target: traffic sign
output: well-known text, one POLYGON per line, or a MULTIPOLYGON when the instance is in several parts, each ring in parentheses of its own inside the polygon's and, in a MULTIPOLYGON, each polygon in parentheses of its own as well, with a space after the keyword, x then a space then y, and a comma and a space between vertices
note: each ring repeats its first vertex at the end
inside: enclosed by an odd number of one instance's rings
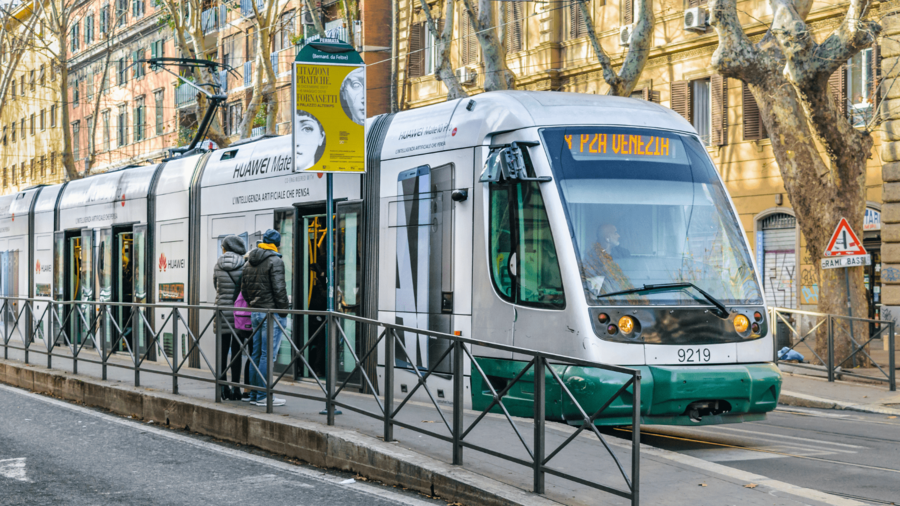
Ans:
POLYGON ((866 255, 866 251, 857 235, 854 232, 845 218, 842 218, 837 227, 825 250, 824 254, 826 257, 837 256, 849 256, 866 255))
POLYGON ((867 265, 871 265, 871 257, 870 253, 865 255, 859 255, 838 257, 824 258, 821 261, 821 269, 829 269, 845 267, 851 267, 867 265))

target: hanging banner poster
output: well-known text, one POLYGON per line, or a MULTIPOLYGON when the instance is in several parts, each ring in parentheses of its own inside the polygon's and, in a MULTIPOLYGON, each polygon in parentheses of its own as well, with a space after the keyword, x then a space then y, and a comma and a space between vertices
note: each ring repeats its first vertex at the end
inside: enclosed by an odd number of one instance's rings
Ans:
POLYGON ((364 173, 365 167, 366 71, 361 58, 352 46, 337 39, 319 39, 304 46, 295 59, 293 77, 293 106, 292 110, 293 172, 340 173, 364 173))

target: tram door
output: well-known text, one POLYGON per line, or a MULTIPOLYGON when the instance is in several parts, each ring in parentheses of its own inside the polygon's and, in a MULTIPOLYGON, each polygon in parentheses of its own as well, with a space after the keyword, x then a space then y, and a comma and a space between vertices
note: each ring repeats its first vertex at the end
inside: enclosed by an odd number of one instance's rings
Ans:
MULTIPOLYGON (((82 279, 84 257, 83 253, 84 239, 91 240, 90 235, 82 236, 83 232, 91 232, 88 230, 58 232, 55 235, 55 256, 58 260, 61 255, 63 262, 55 262, 55 270, 62 264, 62 270, 57 272, 55 283, 55 300, 64 301, 74 301, 83 300, 84 294, 82 279)), ((83 326, 73 304, 61 306, 58 310, 58 324, 62 325, 69 341, 73 344, 81 343, 83 336, 82 330, 83 326)), ((57 333, 60 338, 60 342, 64 342, 61 333, 57 333)))
MULTIPOLYGON (((126 231, 120 229, 116 230, 115 239, 114 259, 113 264, 115 266, 114 275, 115 301, 123 303, 134 303, 133 295, 134 273, 133 248, 134 235, 129 226, 126 231)), ((126 351, 126 345, 135 352, 135 344, 133 337, 134 319, 137 315, 132 316, 131 308, 119 306, 115 310, 115 318, 123 337, 117 351, 126 351)))
MULTIPOLYGON (((327 225, 324 205, 316 204, 296 208, 298 228, 293 249, 297 273, 295 277, 297 286, 293 288, 293 307, 298 309, 323 311, 327 309, 326 276, 327 265, 326 260, 326 239, 327 225)), ((335 307, 337 311, 353 315, 359 315, 361 245, 359 241, 362 205, 360 201, 336 203, 334 220, 335 246, 335 276, 337 283, 335 294, 335 307)), ((312 370, 301 365, 296 372, 296 377, 325 377, 326 360, 324 330, 316 334, 324 321, 323 317, 304 315, 295 317, 294 324, 296 346, 300 348, 315 336, 312 343, 305 349, 304 356, 312 370)), ((348 347, 344 346, 338 358, 338 379, 343 382, 354 369, 355 363, 348 347)), ((360 331, 356 323, 342 322, 342 329, 354 352, 359 356, 360 351, 357 336, 360 331)), ((359 385, 359 374, 355 373, 350 383, 359 385)))

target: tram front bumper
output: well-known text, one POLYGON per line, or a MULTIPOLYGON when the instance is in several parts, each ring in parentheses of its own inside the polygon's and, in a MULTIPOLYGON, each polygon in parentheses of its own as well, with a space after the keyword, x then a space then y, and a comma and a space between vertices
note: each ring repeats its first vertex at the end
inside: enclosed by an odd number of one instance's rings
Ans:
MULTIPOLYGON (((641 370, 641 414, 643 424, 688 425, 704 425, 730 423, 763 419, 766 413, 775 409, 782 382, 781 374, 775 365, 770 363, 694 366, 638 366, 633 368, 641 370)), ((624 375, 594 368, 553 366, 584 411, 591 415, 608 401, 628 378, 624 375)), ((580 426, 582 417, 578 409, 548 372, 545 378, 547 403, 545 407, 546 417, 580 426)), ((530 370, 512 387, 504 398, 504 404, 514 416, 531 417, 533 412, 533 376, 530 370)), ((609 405, 595 421, 595 425, 631 425, 633 389, 629 388, 609 405)), ((525 362, 478 358, 479 363, 498 391, 525 366, 525 362)), ((490 392, 478 374, 472 374, 473 405, 474 409, 485 409, 491 400, 490 392)))

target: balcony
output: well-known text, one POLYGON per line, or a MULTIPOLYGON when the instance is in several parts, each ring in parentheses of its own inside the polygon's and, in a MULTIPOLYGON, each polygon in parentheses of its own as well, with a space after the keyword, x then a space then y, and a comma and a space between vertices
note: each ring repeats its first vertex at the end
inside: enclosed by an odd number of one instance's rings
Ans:
MULTIPOLYGON (((240 4, 241 12, 242 17, 252 17, 255 15, 252 4, 252 0, 241 0, 240 4)), ((257 10, 262 10, 265 5, 265 0, 256 0, 257 10)))
POLYGON ((258 137, 264 135, 266 131, 266 126, 258 126, 260 127, 256 127, 252 128, 251 133, 251 137, 258 137))
POLYGON ((213 7, 202 12, 201 17, 201 25, 204 35, 216 32, 220 29, 220 13, 218 7, 213 7))
POLYGON ((244 86, 251 86, 253 78, 253 61, 247 61, 249 62, 244 62, 243 67, 243 76, 244 86))
POLYGON ((175 104, 177 108, 188 106, 196 103, 197 93, 196 89, 187 84, 182 84, 176 88, 175 97, 175 104))

